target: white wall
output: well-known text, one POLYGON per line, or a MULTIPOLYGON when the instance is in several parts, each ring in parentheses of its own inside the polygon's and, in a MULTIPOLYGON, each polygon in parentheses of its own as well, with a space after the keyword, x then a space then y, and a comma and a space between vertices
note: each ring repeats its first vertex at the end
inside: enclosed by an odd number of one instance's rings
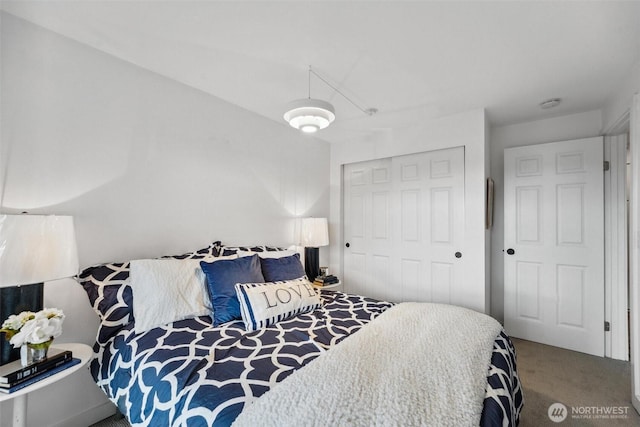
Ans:
MULTIPOLYGON (((206 94, 120 60, 2 12, 1 19, 2 75, 0 171, 0 212, 60 213, 74 215, 81 267, 104 262, 180 253, 200 248, 217 239, 229 244, 293 244, 294 216, 328 216, 329 186, 329 145, 234 106, 206 94)), ((29 425, 87 426, 104 414, 106 400, 86 371, 30 396, 29 425)), ((45 285, 45 304, 62 308, 67 315, 65 331, 59 341, 93 343, 98 322, 80 285, 69 279, 45 285)), ((0 424, 5 426, 11 411, 5 403, 0 424)))
MULTIPOLYGON (((640 56, 632 68, 627 74, 625 78, 620 81, 616 90, 611 94, 603 108, 603 130, 608 133, 613 130, 622 118, 628 121, 628 113, 631 107, 633 100, 633 95, 640 90, 640 56)), ((628 122, 626 125, 628 131, 628 122)))
POLYGON ((600 109, 588 112, 505 126, 492 128, 490 149, 491 161, 491 175, 495 183, 494 221, 491 236, 491 315, 502 322, 504 318, 504 265, 503 261, 504 225, 504 199, 503 188, 504 148, 591 137, 600 135, 602 127, 602 113, 600 109))
MULTIPOLYGON (((341 230, 342 208, 342 193, 341 188, 342 168, 344 164, 460 146, 465 146, 465 236, 469 245, 461 249, 468 267, 465 282, 466 293, 463 305, 482 312, 488 311, 485 277, 485 219, 484 215, 485 197, 485 178, 488 172, 485 165, 485 157, 488 153, 487 147, 484 110, 476 110, 433 120, 429 120, 414 126, 393 132, 383 132, 373 137, 358 141, 352 141, 347 144, 335 144, 331 145, 330 200, 331 211, 330 216, 330 269, 341 273, 344 243, 341 230)), ((345 282, 345 290, 349 292, 349 284, 345 282)))

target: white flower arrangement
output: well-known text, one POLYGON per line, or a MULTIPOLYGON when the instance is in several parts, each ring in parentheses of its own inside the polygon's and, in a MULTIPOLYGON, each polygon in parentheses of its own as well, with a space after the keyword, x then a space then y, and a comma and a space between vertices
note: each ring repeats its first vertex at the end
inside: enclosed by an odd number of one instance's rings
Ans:
POLYGON ((62 310, 54 308, 46 308, 36 313, 28 311, 15 315, 11 315, 3 324, 0 332, 5 332, 7 338, 14 347, 19 347, 25 344, 42 344, 60 336, 62 332, 62 326, 65 316, 62 310))

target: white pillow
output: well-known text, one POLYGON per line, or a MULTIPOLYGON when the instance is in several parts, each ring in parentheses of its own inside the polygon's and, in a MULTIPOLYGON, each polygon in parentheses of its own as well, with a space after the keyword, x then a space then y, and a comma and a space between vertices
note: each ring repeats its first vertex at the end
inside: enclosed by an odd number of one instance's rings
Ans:
POLYGON ((287 249, 287 250, 257 252, 245 251, 238 250, 237 253, 238 257, 243 257, 252 256, 256 254, 261 258, 280 258, 289 256, 294 255, 297 251, 287 249))
POLYGON ((315 310, 321 306, 321 300, 311 283, 305 277, 292 280, 276 282, 243 284, 239 283, 235 285, 237 297, 240 303, 240 308, 246 331, 252 331, 260 329, 291 317, 297 314, 315 310))
MULTIPOLYGON (((135 333, 141 333, 156 327, 188 318, 211 314, 211 304, 206 287, 205 276, 200 267, 200 263, 203 259, 144 259, 130 261, 130 284, 133 295, 133 313, 135 321, 135 333)), ((205 258, 208 263, 229 257, 205 258)))

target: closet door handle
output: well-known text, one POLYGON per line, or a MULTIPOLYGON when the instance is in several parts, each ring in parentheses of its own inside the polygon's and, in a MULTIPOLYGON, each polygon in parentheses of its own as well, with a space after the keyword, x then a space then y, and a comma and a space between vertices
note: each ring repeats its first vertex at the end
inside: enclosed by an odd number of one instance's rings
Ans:
POLYGON ((348 242, 344 245, 348 248, 350 247, 350 243, 348 242))
POLYGON ((462 253, 460 252, 455 252, 455 254, 454 254, 456 258, 460 258, 462 257, 462 253))
POLYGON ((506 249, 508 250, 506 251, 508 255, 513 255, 515 254, 515 250, 511 248, 508 248, 510 249, 506 249))

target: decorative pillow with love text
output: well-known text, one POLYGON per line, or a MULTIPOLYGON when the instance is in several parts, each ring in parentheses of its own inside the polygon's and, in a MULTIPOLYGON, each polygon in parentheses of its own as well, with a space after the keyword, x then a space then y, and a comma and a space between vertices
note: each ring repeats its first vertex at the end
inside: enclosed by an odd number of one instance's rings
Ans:
POLYGON ((261 283, 239 283, 235 285, 237 296, 240 303, 240 308, 246 331, 252 331, 257 330, 289 318, 297 314, 312 311, 321 307, 320 297, 312 285, 304 276, 297 279, 277 282, 261 283))

